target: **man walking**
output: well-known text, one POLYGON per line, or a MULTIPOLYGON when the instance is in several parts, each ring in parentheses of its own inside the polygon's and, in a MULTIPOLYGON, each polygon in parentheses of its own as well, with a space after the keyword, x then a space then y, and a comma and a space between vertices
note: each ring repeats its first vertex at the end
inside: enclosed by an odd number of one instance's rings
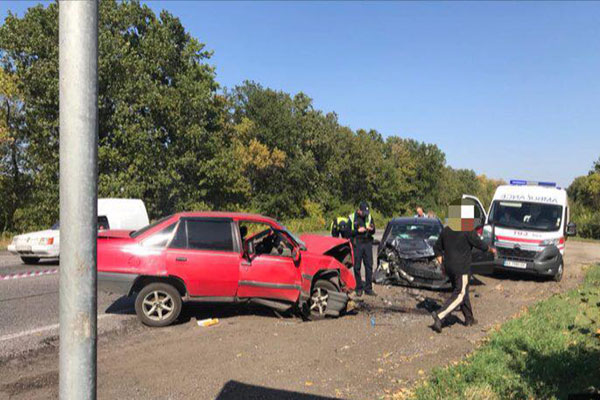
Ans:
POLYGON ((366 201, 362 201, 357 211, 349 215, 352 240, 354 251, 354 271, 356 283, 356 294, 361 297, 363 292, 370 296, 377 296, 372 288, 373 249, 372 244, 375 231, 375 225, 371 215, 369 206, 366 201), (361 265, 364 261, 365 269, 365 280, 364 285, 361 276, 361 265))
POLYGON ((442 331, 443 320, 455 309, 460 308, 464 316, 464 325, 469 326, 476 324, 469 298, 469 282, 471 274, 471 254, 473 246, 483 251, 489 251, 495 254, 496 250, 490 247, 481 240, 474 230, 482 222, 474 219, 474 205, 464 204, 459 200, 450 204, 449 211, 448 225, 444 228, 434 247, 435 256, 440 264, 443 260, 444 269, 452 284, 453 292, 438 312, 432 312, 434 321, 433 330, 439 333, 442 331))

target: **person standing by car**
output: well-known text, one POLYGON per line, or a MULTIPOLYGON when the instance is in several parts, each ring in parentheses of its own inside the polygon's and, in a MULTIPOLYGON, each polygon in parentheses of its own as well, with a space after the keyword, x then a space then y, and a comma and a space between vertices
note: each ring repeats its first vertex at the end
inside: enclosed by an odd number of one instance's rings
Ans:
POLYGON ((422 207, 417 207, 416 209, 416 213, 415 218, 424 218, 425 216, 424 211, 422 207))
POLYGON ((357 211, 349 216, 351 228, 351 233, 354 252, 354 271, 356 283, 356 294, 361 297, 363 292, 370 296, 377 296, 372 288, 373 244, 373 236, 375 233, 375 225, 371 215, 369 206, 366 201, 362 201, 357 211), (361 265, 364 261, 365 269, 365 280, 364 285, 361 276, 361 265))
POLYGON ((450 280, 453 290, 452 294, 446 301, 438 312, 431 312, 434 320, 433 330, 439 333, 442 331, 443 320, 455 309, 460 308, 464 316, 464 325, 469 326, 476 324, 469 298, 469 282, 471 274, 471 252, 474 247, 484 251, 489 251, 495 254, 496 250, 490 247, 480 239, 474 230, 482 221, 474 219, 474 205, 464 204, 459 200, 450 204, 449 211, 448 226, 445 227, 434 246, 434 252, 438 262, 443 263, 445 271, 450 280))

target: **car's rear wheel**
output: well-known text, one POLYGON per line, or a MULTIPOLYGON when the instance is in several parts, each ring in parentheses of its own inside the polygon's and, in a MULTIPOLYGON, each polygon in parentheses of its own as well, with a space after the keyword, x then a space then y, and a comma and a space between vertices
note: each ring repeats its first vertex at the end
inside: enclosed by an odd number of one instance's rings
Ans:
POLYGON ((308 319, 313 320, 320 320, 326 318, 327 307, 329 299, 329 292, 339 292, 338 288, 329 280, 320 279, 314 284, 308 304, 308 319))
POLYGON ((21 257, 23 263, 28 264, 36 264, 39 262, 40 258, 38 257, 21 257))
POLYGON ((158 283, 152 283, 142 288, 136 297, 135 308, 137 316, 143 324, 154 327, 161 327, 171 325, 178 317, 182 308, 182 303, 181 296, 177 290, 169 284, 157 282, 158 283))

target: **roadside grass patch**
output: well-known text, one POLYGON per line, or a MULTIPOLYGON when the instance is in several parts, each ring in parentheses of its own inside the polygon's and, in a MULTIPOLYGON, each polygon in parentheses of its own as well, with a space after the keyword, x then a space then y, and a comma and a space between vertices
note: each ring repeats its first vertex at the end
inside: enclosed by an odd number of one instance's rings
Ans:
POLYGON ((582 393, 592 386, 600 388, 600 265, 588 268, 584 283, 576 289, 556 295, 533 306, 521 316, 504 324, 499 330, 491 334, 488 341, 455 366, 435 369, 428 380, 414 389, 413 399, 500 399, 504 398, 519 399, 566 399, 569 393, 582 393))

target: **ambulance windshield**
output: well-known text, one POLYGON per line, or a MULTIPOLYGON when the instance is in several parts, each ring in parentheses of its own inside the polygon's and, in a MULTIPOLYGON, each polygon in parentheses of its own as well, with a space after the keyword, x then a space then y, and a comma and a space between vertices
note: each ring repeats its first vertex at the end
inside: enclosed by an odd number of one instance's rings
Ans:
POLYGON ((558 205, 528 202, 508 201, 500 201, 496 200, 493 203, 489 219, 489 223, 498 226, 519 229, 546 231, 557 231, 561 226, 563 207, 558 205))

